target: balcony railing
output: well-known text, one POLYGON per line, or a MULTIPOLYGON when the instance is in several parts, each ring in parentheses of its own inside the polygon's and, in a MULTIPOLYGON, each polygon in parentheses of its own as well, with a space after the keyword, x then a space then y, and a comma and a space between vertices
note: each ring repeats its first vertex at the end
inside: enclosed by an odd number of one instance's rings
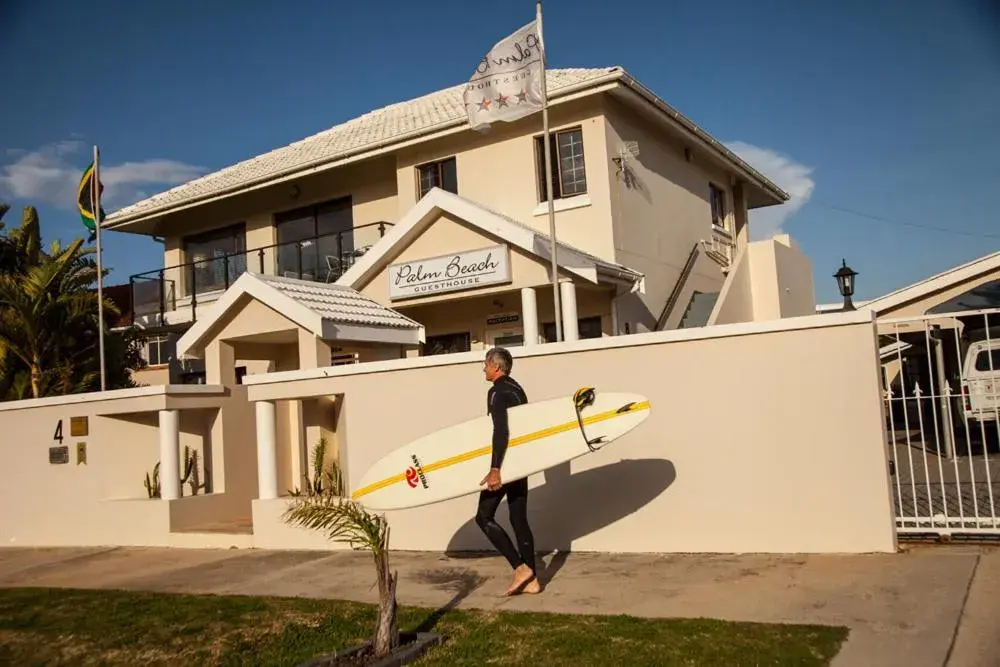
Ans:
POLYGON ((130 276, 132 307, 132 324, 141 319, 147 326, 161 326, 177 323, 190 323, 196 320, 199 301, 204 305, 214 300, 248 269, 264 275, 281 276, 327 283, 336 281, 383 236, 392 223, 378 222, 355 227, 351 230, 265 246, 216 256, 130 276), (356 245, 370 237, 373 242, 356 245), (177 312, 179 317, 170 318, 177 312))

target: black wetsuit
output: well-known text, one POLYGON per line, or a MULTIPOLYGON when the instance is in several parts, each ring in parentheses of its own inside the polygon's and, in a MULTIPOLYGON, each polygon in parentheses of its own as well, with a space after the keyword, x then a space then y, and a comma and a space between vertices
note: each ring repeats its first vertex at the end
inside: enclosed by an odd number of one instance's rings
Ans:
MULTIPOLYGON (((508 561, 513 569, 524 563, 534 572, 535 566, 533 536, 527 520, 527 500, 528 486, 527 477, 512 482, 504 483, 497 491, 483 490, 480 495, 476 521, 493 545, 508 561), (500 502, 507 495, 509 515, 518 545, 516 549, 507 534, 494 518, 500 502)), ((487 393, 487 412, 492 416, 493 430, 491 468, 501 468, 508 447, 509 431, 507 412, 509 408, 527 403, 527 397, 522 387, 509 376, 500 376, 487 393)))

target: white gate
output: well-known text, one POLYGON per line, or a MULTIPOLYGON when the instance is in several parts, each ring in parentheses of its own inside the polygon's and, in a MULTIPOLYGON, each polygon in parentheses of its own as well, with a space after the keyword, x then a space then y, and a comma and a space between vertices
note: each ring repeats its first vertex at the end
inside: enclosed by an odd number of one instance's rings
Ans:
POLYGON ((878 325, 893 499, 898 533, 916 534, 1000 536, 1000 405, 1000 308, 878 320, 878 325))

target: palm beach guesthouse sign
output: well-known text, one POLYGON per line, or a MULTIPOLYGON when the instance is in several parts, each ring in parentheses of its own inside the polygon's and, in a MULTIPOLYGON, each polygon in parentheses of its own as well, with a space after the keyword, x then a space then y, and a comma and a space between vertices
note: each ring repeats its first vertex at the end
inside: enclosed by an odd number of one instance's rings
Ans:
POLYGON ((394 300, 430 296, 437 294, 477 288, 509 282, 511 278, 509 251, 505 244, 485 248, 392 264, 388 269, 389 297, 394 300))

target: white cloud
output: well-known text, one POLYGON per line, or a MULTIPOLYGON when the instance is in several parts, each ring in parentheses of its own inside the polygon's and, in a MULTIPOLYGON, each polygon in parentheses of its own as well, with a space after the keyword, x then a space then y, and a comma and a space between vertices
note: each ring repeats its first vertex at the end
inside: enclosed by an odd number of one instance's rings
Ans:
POLYGON ((809 200, 816 184, 811 177, 813 168, 797 162, 787 156, 766 148, 762 148, 740 141, 726 143, 728 148, 791 195, 789 201, 782 204, 756 209, 750 212, 750 235, 752 240, 766 239, 783 232, 783 225, 792 216, 809 200))
MULTIPOLYGON (((76 204, 76 189, 83 171, 90 162, 91 154, 80 140, 68 140, 51 143, 33 151, 10 149, 3 150, 4 164, 0 165, 0 196, 27 200, 31 204, 47 204, 65 209, 74 209, 76 204)), ((102 154, 101 180, 104 185, 102 205, 107 213, 145 197, 148 185, 170 187, 193 179, 205 173, 205 168, 171 160, 155 159, 117 164, 106 163, 102 154)))

